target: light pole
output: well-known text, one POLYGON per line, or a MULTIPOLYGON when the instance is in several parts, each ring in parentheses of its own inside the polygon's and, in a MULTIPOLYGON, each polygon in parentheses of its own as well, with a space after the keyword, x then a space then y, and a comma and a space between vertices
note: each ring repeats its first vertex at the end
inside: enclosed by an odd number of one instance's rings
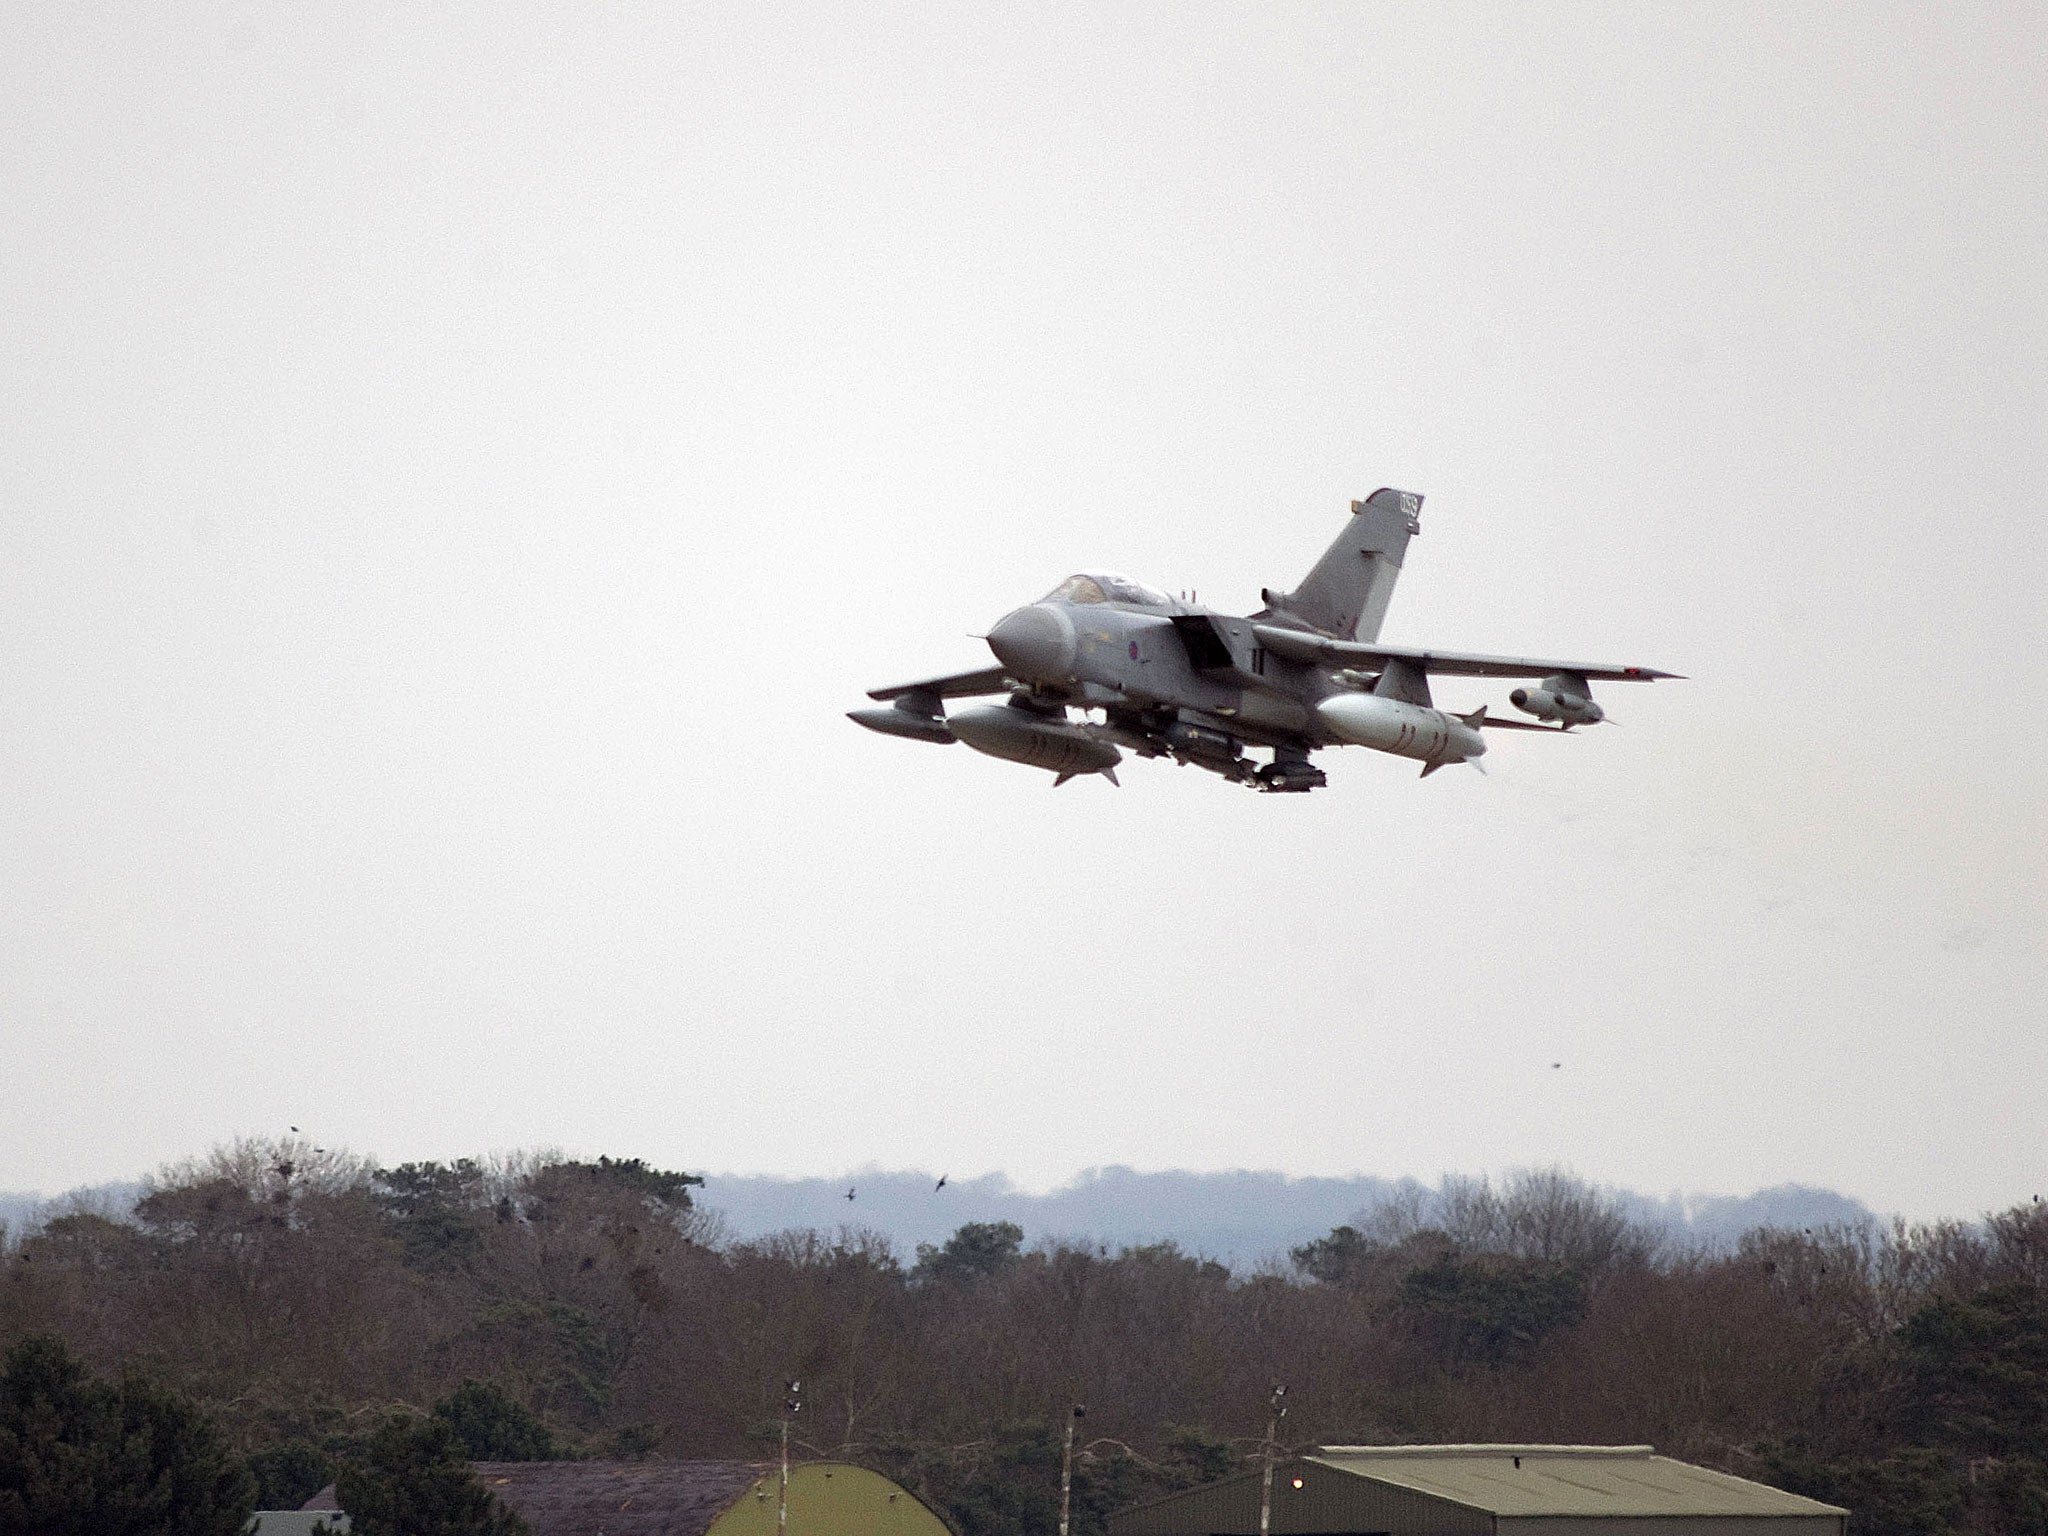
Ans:
POLYGON ((789 1443, 791 1422, 801 1408, 801 1380, 790 1380, 787 1384, 787 1395, 784 1402, 780 1436, 780 1476, 777 1521, 778 1536, 787 1536, 789 1472, 789 1443))
POLYGON ((1274 1385, 1269 1404, 1269 1419, 1262 1448, 1262 1474, 1259 1522, 1259 1536, 1269 1536, 1271 1508, 1273 1461, 1278 1425, 1288 1412, 1282 1401, 1286 1390, 1284 1385, 1274 1385))
POLYGON ((1085 1405, 1076 1404, 1071 1408, 1065 1429, 1060 1494, 1059 1525, 1059 1536, 1070 1536, 1070 1503, 1073 1444, 1077 1422, 1085 1416, 1085 1405))

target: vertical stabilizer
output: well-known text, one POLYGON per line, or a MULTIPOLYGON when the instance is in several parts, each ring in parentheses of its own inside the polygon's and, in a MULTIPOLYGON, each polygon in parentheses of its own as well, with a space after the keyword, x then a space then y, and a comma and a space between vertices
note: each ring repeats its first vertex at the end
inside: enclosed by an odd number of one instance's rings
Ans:
POLYGON ((1362 502, 1352 503, 1352 519, 1293 593, 1264 593, 1271 615, 1291 617, 1338 639, 1369 641, 1376 640, 1397 580, 1408 539, 1420 531, 1419 510, 1423 498, 1418 494, 1383 488, 1362 502))

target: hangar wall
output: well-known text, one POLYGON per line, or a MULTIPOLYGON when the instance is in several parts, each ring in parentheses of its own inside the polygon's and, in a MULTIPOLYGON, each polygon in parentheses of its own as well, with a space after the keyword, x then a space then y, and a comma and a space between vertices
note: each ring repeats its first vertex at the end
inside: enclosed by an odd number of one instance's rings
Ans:
POLYGON ((1784 1516, 1704 1516, 1623 1516, 1611 1517, 1575 1516, 1499 1517, 1496 1536, 1843 1536, 1845 1515, 1784 1516))

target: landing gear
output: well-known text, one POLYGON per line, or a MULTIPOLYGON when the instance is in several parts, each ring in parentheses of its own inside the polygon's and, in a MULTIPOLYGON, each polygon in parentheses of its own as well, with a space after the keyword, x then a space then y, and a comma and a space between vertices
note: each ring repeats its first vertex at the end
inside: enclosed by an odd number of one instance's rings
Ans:
POLYGON ((1107 708, 1105 724, 1078 727, 1086 735, 1118 745, 1143 757, 1169 756, 1182 766, 1193 765, 1254 790, 1271 793, 1302 793, 1325 786, 1327 776, 1310 761, 1307 747, 1275 746, 1271 763, 1262 766, 1244 754, 1245 742, 1220 721, 1199 715, 1189 720, 1172 709, 1138 709, 1107 708))
POLYGON ((1258 786, 1263 792, 1286 793, 1303 793, 1324 786, 1327 781, 1325 773, 1309 761, 1305 753, 1276 750, 1275 761, 1257 771, 1258 786))

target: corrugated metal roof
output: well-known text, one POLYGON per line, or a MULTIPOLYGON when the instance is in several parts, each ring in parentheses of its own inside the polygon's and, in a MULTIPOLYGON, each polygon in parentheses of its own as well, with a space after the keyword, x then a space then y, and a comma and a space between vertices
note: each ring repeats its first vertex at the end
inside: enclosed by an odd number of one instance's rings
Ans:
MULTIPOLYGON (((542 1536, 580 1536, 602 1530, 608 1536, 699 1536, 756 1482, 774 1473, 770 1465, 727 1461, 541 1462, 479 1462, 470 1464, 482 1483, 542 1536)), ((308 1510, 337 1508, 332 1484, 301 1507, 308 1510)))
POLYGON ((1744 1479, 1656 1455, 1650 1446, 1441 1445, 1433 1446, 1325 1446, 1307 1460, 1486 1511, 1500 1517, 1533 1516, 1601 1517, 1828 1515, 1847 1511, 1744 1479))
MULTIPOLYGON (((773 1463, 698 1460, 673 1462, 475 1462, 470 1466, 485 1487, 530 1526, 535 1536, 704 1536, 715 1529, 729 1536, 767 1536, 776 1526, 778 1473, 773 1463)), ((790 1467, 791 1526, 798 1530, 840 1536, 946 1536, 947 1526, 910 1491, 874 1472, 843 1462, 801 1462, 790 1467)), ((335 1509, 335 1488, 331 1485, 302 1507, 308 1511, 335 1509)))
POLYGON ((254 1513, 250 1536, 311 1536, 315 1526, 325 1522, 333 1531, 348 1532, 350 1517, 337 1511, 259 1511, 254 1513))
POLYGON ((581 1462, 473 1463, 478 1478, 540 1536, 698 1536, 771 1468, 744 1462, 689 1461, 685 1462, 581 1462))

